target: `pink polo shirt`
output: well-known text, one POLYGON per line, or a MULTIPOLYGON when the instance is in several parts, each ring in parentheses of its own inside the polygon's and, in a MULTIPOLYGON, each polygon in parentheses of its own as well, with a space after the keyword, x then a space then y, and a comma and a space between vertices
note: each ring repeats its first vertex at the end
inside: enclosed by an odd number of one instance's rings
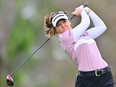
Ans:
POLYGON ((73 29, 65 31, 65 32, 61 34, 60 33, 58 37, 60 42, 61 47, 63 48, 70 58, 76 65, 77 69, 80 71, 92 71, 98 69, 104 68, 104 67, 108 66, 108 65, 104 59, 102 57, 100 52, 94 39, 101 35, 106 29, 106 27, 104 23, 93 11, 91 12, 87 15, 85 11, 84 10, 81 14, 82 19, 80 24, 73 29), (89 27, 90 23, 90 17, 92 21, 95 27, 94 27, 90 29, 86 30, 89 27))

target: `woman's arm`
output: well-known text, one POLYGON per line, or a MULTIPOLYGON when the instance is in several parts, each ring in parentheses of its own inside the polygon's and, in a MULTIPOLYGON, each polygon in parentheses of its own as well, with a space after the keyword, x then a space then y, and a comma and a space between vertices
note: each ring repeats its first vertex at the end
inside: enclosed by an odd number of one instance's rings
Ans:
POLYGON ((76 42, 79 38, 81 34, 82 36, 83 31, 84 33, 85 31, 89 26, 90 25, 90 21, 89 17, 85 11, 83 10, 81 13, 81 20, 80 24, 76 26, 76 27, 72 29, 73 33, 74 42, 76 42))
POLYGON ((106 28, 107 29, 105 24, 104 23, 100 18, 101 17, 99 17, 92 11, 91 10, 89 14, 88 14, 93 23, 95 27, 92 28, 87 30, 89 36, 93 38, 94 39, 95 39, 99 36, 104 32, 105 32, 106 28))

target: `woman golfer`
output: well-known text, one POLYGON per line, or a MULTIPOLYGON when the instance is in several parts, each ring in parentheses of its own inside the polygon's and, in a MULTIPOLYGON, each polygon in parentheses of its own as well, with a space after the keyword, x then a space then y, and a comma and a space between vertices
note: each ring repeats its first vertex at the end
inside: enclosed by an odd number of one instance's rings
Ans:
POLYGON ((80 24, 73 28, 71 27, 71 23, 68 17, 65 12, 61 11, 56 12, 52 13, 48 16, 45 16, 44 22, 45 34, 46 36, 51 37, 57 35, 61 46, 70 58, 75 64, 79 72, 79 76, 78 74, 76 79, 75 86, 76 87, 114 87, 114 83, 112 73, 110 68, 106 61, 103 59, 101 54, 99 50, 95 41, 95 39, 105 32, 106 31, 106 27, 103 21, 97 16, 95 12, 93 12, 90 8, 86 7, 84 9, 84 6, 82 5, 78 7, 77 7, 73 13, 72 11, 72 14, 78 17, 81 17, 81 21, 80 24), (94 25, 95 26, 89 29, 88 28, 90 24, 90 18, 94 25))

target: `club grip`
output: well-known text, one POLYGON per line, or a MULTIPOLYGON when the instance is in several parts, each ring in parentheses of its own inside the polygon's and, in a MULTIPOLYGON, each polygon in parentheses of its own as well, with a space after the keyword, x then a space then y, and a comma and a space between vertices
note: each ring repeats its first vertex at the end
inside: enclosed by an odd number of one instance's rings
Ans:
POLYGON ((87 7, 88 5, 87 1, 84 5, 84 7, 87 7))
MULTIPOLYGON (((88 3, 87 2, 82 6, 87 7, 88 5, 88 3)), ((71 20, 76 16, 74 15, 69 19, 71 20)))

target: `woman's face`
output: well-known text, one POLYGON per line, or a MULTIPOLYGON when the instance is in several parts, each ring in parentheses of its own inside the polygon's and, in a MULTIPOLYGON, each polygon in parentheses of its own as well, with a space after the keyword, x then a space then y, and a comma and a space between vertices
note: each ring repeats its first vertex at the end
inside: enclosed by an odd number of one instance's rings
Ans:
POLYGON ((63 33, 67 30, 71 29, 72 27, 71 26, 71 22, 70 21, 65 19, 60 19, 62 20, 59 20, 55 28, 57 33, 59 34, 63 33))

